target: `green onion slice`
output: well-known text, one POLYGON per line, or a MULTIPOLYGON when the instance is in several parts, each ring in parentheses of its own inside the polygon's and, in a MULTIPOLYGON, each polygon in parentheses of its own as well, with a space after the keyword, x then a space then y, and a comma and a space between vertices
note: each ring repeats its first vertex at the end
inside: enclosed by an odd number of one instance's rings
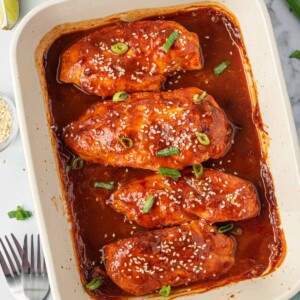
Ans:
POLYGON ((203 174, 204 170, 202 164, 197 164, 199 165, 193 165, 193 171, 195 175, 195 176, 198 180, 203 174))
POLYGON ((97 188, 101 188, 109 190, 113 190, 114 188, 114 183, 113 181, 105 183, 106 182, 95 181, 94 183, 94 187, 97 188))
POLYGON ((118 140, 124 148, 129 149, 133 147, 133 143, 132 139, 131 139, 127 137, 121 137, 123 138, 119 138, 118 140))
POLYGON ((180 178, 181 176, 181 175, 180 171, 173 169, 161 167, 160 166, 158 170, 161 175, 173 178, 180 178))
POLYGON ((91 291, 92 291, 98 288, 102 285, 102 281, 100 277, 97 277, 93 279, 93 280, 86 284, 86 288, 91 291))
POLYGON ((202 91, 204 92, 200 95, 199 94, 195 94, 193 97, 193 101, 196 103, 200 103, 207 95, 207 92, 206 91, 202 91))
POLYGON ((295 58, 300 60, 300 50, 296 50, 288 57, 291 58, 295 58))
POLYGON ((148 213, 152 208, 154 203, 155 197, 151 195, 146 199, 146 200, 144 204, 144 206, 142 212, 144 214, 148 213))
POLYGON ((242 235, 242 229, 238 227, 237 227, 233 229, 232 229, 230 233, 234 235, 238 236, 242 235))
POLYGON ((218 233, 226 233, 232 230, 234 227, 233 223, 229 223, 231 224, 228 224, 224 226, 219 227, 218 229, 218 233))
POLYGON ((171 148, 166 148, 161 150, 156 153, 156 154, 158 157, 162 157, 174 155, 177 155, 181 153, 179 149, 176 147, 169 147, 171 148))
POLYGON ((68 174, 71 168, 70 165, 66 165, 65 168, 65 172, 68 174))
POLYGON ((127 52, 128 50, 128 45, 125 43, 120 43, 122 42, 118 43, 117 43, 111 46, 111 51, 116 54, 123 54, 127 52))
POLYGON ((16 218, 18 220, 25 220, 31 217, 32 215, 32 213, 30 211, 24 210, 23 209, 21 206, 17 206, 17 210, 8 212, 9 219, 10 218, 16 218))
POLYGON ((170 285, 168 286, 164 286, 160 289, 159 293, 161 296, 166 298, 169 297, 169 296, 171 292, 171 287, 170 285))
POLYGON ((222 72, 223 73, 225 71, 230 64, 230 61, 225 61, 223 62, 214 69, 214 73, 216 76, 220 76, 222 72))
POLYGON ((164 45, 163 46, 163 50, 166 52, 170 51, 169 50, 177 39, 179 38, 179 33, 176 31, 175 31, 170 34, 170 35, 167 39, 164 45))
POLYGON ((300 1, 298 0, 287 0, 287 1, 289 5, 292 9, 298 16, 299 18, 300 16, 300 1))
POLYGON ((126 100, 129 96, 125 91, 118 91, 120 92, 116 92, 114 95, 112 100, 116 103, 117 102, 121 102, 126 100))
POLYGON ((71 168, 74 170, 81 169, 83 166, 84 162, 82 158, 78 157, 74 159, 73 159, 71 163, 71 168))
POLYGON ((210 140, 208 136, 204 133, 196 132, 196 134, 195 134, 200 144, 204 145, 206 146, 210 144, 210 140))

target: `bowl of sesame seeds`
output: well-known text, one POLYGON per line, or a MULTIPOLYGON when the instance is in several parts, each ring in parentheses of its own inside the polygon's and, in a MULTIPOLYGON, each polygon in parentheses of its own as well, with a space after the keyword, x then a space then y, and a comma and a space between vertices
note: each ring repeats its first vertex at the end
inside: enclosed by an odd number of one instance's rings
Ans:
POLYGON ((16 136, 18 132, 18 123, 16 113, 16 109, 14 103, 6 96, 0 92, 0 152, 7 148, 9 144, 13 141, 16 136))

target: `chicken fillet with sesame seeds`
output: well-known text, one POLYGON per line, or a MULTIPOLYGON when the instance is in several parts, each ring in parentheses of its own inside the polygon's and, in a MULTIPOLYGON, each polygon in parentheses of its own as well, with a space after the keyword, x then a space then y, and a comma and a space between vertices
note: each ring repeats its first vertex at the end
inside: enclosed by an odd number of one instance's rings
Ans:
POLYGON ((119 286, 127 292, 137 296, 148 294, 153 292, 159 289, 163 286, 176 286, 218 276, 225 273, 233 266, 235 259, 234 260, 235 243, 233 239, 229 236, 217 233, 217 228, 209 226, 201 227, 198 222, 194 221, 189 224, 181 225, 183 226, 159 230, 144 232, 133 237, 110 244, 104 247, 104 252, 106 268, 108 276, 119 286))
POLYGON ((104 27, 86 36, 75 43, 65 50, 61 57, 61 63, 59 77, 62 82, 75 84, 88 93, 94 94, 105 97, 110 96, 119 91, 135 92, 160 90, 162 84, 165 80, 167 76, 171 76, 174 72, 184 70, 198 70, 202 68, 203 64, 199 42, 197 34, 190 32, 176 22, 170 21, 152 21, 138 21, 123 23, 118 23, 114 25, 104 27), (165 51, 163 47, 169 37, 173 32, 177 32, 179 36, 174 42, 169 50, 165 51))
POLYGON ((212 224, 218 222, 235 221, 247 219, 257 216, 260 210, 259 201, 255 187, 251 183, 232 175, 216 170, 204 169, 203 175, 197 180, 193 174, 187 172, 178 181, 161 175, 152 175, 126 183, 112 194, 108 202, 115 210, 126 215, 127 219, 134 221, 143 227, 152 228, 157 228, 182 224, 197 218, 204 224, 212 224), (153 206, 146 214, 142 211, 149 196, 154 196, 153 206))
POLYGON ((198 164, 210 158, 219 158, 226 152, 231 142, 232 129, 228 122, 224 113, 212 97, 199 89, 193 87, 164 92, 148 92, 131 94, 126 101, 117 103, 110 101, 99 102, 93 106, 82 116, 77 120, 73 122, 65 129, 64 140, 67 146, 75 153, 86 161, 119 167, 123 166, 156 170, 160 167, 170 168, 180 170, 187 166, 198 164), (161 151, 168 151, 169 148, 176 149, 177 154, 166 156, 160 156, 161 151), (193 102, 194 95, 205 95, 201 101, 193 102), (203 143, 198 136, 199 132, 207 138, 203 143))

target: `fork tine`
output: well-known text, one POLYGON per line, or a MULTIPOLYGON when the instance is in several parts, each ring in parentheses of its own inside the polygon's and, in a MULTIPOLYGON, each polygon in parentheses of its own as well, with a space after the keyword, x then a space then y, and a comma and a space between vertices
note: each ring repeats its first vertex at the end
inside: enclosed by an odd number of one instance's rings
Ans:
POLYGON ((23 272, 27 273, 27 274, 29 273, 29 269, 28 254, 27 236, 27 235, 26 233, 24 240, 23 252, 22 261, 22 268, 23 272))
POLYGON ((17 250, 21 258, 22 258, 23 254, 23 251, 21 246, 18 241, 14 235, 14 234, 11 233, 11 236, 15 244, 17 250))
POLYGON ((45 261, 45 257, 43 260, 43 264, 44 274, 47 275, 47 270, 45 261))
POLYGON ((32 233, 31 238, 31 260, 30 267, 31 265, 30 270, 33 275, 35 272, 35 268, 34 257, 35 259, 34 254, 34 238, 32 233))
POLYGON ((41 261, 40 246, 40 237, 38 234, 38 239, 37 254, 37 270, 38 274, 41 274, 41 261))
POLYGON ((0 250, 0 264, 5 275, 6 276, 11 276, 11 273, 8 267, 2 254, 0 250))
POLYGON ((10 249, 13 256, 18 269, 19 273, 21 272, 21 265, 17 256, 16 255, 16 254, 8 238, 7 237, 6 235, 5 237, 6 241, 10 249))
POLYGON ((13 263, 7 250, 3 242, 2 243, 2 239, 0 237, 0 242, 3 248, 4 252, 6 256, 12 271, 14 275, 17 275, 18 273, 16 269, 14 264, 13 263))
POLYGON ((11 233, 11 236, 15 244, 17 250, 21 258, 21 262, 23 258, 23 250, 20 244, 14 235, 14 234, 11 233))

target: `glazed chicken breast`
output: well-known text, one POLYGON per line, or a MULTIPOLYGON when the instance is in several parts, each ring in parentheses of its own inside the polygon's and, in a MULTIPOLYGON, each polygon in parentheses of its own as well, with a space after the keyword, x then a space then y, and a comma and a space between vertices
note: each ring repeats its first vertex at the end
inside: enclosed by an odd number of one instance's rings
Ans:
POLYGON ((167 76, 171 76, 174 72, 182 70, 200 70, 203 64, 199 42, 197 34, 187 31, 184 27, 177 23, 172 21, 133 21, 135 22, 121 23, 104 27, 84 37, 73 44, 62 53, 59 77, 62 82, 75 84, 86 92, 104 97, 111 96, 118 91, 127 91, 128 93, 146 91, 155 91, 160 89, 167 76), (170 35, 176 31, 177 38, 170 47, 166 52, 165 44, 170 35))
POLYGON ((235 260, 234 255, 235 244, 233 239, 229 236, 218 234, 215 227, 208 226, 202 228, 198 222, 194 221, 189 224, 171 228, 145 232, 134 237, 128 238, 108 245, 104 247, 104 252, 107 274, 116 284, 129 293, 139 296, 154 292, 164 286, 176 286, 197 281, 226 273, 233 265, 235 260))
POLYGON ((254 217, 258 214, 260 210, 259 201, 255 187, 250 183, 235 176, 224 173, 216 170, 204 169, 203 175, 197 180, 193 174, 186 174, 178 180, 174 180, 170 178, 159 175, 151 175, 125 184, 112 194, 108 202, 117 211, 126 215, 127 219, 134 221, 144 227, 151 228, 178 225, 199 218, 202 224, 212 224, 218 222, 235 221, 247 219, 254 217), (147 200, 152 198, 151 209, 145 213, 145 207, 147 200))
POLYGON ((73 152, 87 161, 118 167, 122 166, 155 170, 161 167, 173 168, 178 170, 190 165, 198 164, 210 158, 218 158, 226 152, 231 142, 232 129, 228 122, 224 113, 212 97, 198 88, 185 88, 177 90, 164 92, 148 92, 131 94, 125 102, 102 101, 93 106, 78 120, 73 122, 65 129, 64 138, 65 143, 73 152), (204 94, 200 102, 192 100, 197 99, 204 94), (170 148, 176 152, 169 153, 170 148))

